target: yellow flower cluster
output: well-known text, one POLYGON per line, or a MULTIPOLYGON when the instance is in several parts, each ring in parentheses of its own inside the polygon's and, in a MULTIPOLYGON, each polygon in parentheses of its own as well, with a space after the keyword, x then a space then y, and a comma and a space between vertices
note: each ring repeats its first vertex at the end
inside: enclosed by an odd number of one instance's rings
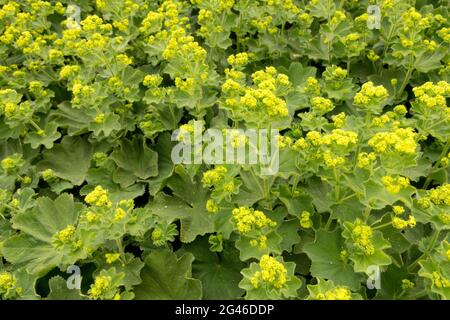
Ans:
POLYGON ((450 184, 446 183, 430 191, 429 196, 429 198, 434 204, 439 205, 443 205, 450 206, 450 184))
POLYGON ((100 298, 110 290, 112 285, 112 278, 109 276, 97 276, 95 279, 94 283, 91 287, 88 292, 88 294, 91 298, 96 299, 100 298))
POLYGON ((163 53, 163 57, 168 60, 174 59, 178 56, 191 57, 196 60, 204 60, 206 56, 206 51, 196 42, 194 40, 192 36, 188 36, 180 35, 185 33, 185 31, 176 33, 171 37, 166 48, 163 53))
POLYGON ((446 97, 450 96, 450 84, 445 81, 439 81, 436 85, 431 82, 426 82, 421 86, 413 88, 413 91, 417 100, 424 105, 429 108, 447 108, 446 97))
POLYGON ((274 258, 268 255, 263 255, 260 260, 259 265, 260 270, 254 273, 250 280, 251 284, 256 288, 259 288, 262 282, 267 285, 273 286, 278 289, 283 287, 287 281, 287 271, 285 267, 282 263, 278 261, 274 258))
POLYGON ((428 51, 434 52, 436 49, 438 45, 436 41, 432 40, 429 40, 425 39, 424 41, 423 39, 423 44, 424 44, 428 51))
POLYGON ((325 72, 323 73, 323 77, 324 77, 326 81, 337 81, 344 80, 346 77, 348 73, 348 71, 337 66, 334 65, 330 67, 327 67, 325 72))
POLYGON ((319 146, 322 142, 322 136, 320 132, 316 131, 312 130, 314 131, 309 131, 306 136, 306 139, 314 146, 319 146))
POLYGON ((4 272, 0 272, 0 293, 3 293, 13 289, 16 283, 16 279, 14 277, 11 273, 6 272, 2 271, 4 272))
POLYGON ((219 210, 220 209, 217 203, 212 199, 208 199, 206 203, 206 210, 210 213, 217 213, 219 210))
POLYGON ((403 189, 409 186, 410 182, 408 178, 400 176, 396 177, 388 176, 383 176, 381 180, 387 191, 392 194, 396 194, 400 192, 403 189))
POLYGON ((445 27, 441 29, 436 33, 444 40, 444 41, 450 43, 450 28, 446 27, 445 27))
POLYGON ((325 145, 335 145, 343 147, 347 147, 351 145, 355 145, 358 141, 358 137, 357 133, 352 131, 339 129, 332 129, 331 133, 323 135, 320 139, 320 144, 325 145))
POLYGON ((233 148, 237 148, 245 146, 248 141, 248 137, 240 130, 236 129, 223 129, 222 131, 225 138, 227 142, 230 141, 233 148))
POLYGON ((335 128, 339 129, 340 128, 344 127, 346 123, 347 117, 344 111, 340 113, 332 116, 332 120, 335 128))
POLYGON ((436 205, 443 205, 450 206, 450 184, 446 183, 442 185, 437 187, 436 188, 429 191, 427 196, 418 199, 418 204, 424 209, 428 209, 431 205, 432 203, 436 205))
POLYGON ((393 217, 392 220, 392 226, 397 229, 402 230, 408 227, 413 228, 416 226, 416 221, 414 217, 410 215, 408 219, 408 220, 401 219, 400 217, 393 217))
POLYGON ((188 123, 180 126, 179 131, 177 138, 178 141, 184 141, 189 139, 191 135, 194 131, 194 127, 193 124, 189 123, 188 123))
POLYGON ((78 73, 80 69, 81 68, 77 65, 68 65, 63 67, 62 67, 59 73, 60 78, 63 79, 67 79, 72 76, 78 73))
POLYGON ((317 299, 320 300, 352 300, 351 292, 348 288, 340 286, 339 286, 324 292, 326 293, 320 293, 317 295, 317 299))
POLYGON ((398 105, 394 107, 393 111, 398 115, 402 116, 406 115, 408 111, 407 110, 407 109, 405 105, 398 105))
POLYGON ((53 241, 56 241, 63 244, 66 244, 72 241, 73 236, 75 235, 76 229, 73 225, 69 225, 69 226, 53 235, 53 241))
POLYGON ((220 184, 224 179, 227 172, 228 171, 226 167, 222 166, 216 166, 215 168, 207 171, 203 173, 202 181, 204 185, 208 186, 212 186, 220 184))
POLYGON ((245 79, 245 73, 238 71, 234 69, 226 68, 224 71, 227 78, 234 80, 241 80, 245 79))
POLYGON ((261 211, 246 207, 241 207, 233 209, 232 214, 233 221, 235 222, 237 231, 242 234, 246 234, 253 230, 258 230, 262 229, 266 227, 274 227, 278 224, 269 218, 261 211))
POLYGON ((346 20, 346 17, 345 12, 341 11, 342 10, 337 10, 331 18, 330 23, 331 25, 336 26, 340 24, 342 22, 346 20))
POLYGON ((264 235, 262 235, 257 238, 259 239, 254 239, 250 240, 250 245, 254 247, 258 246, 259 249, 262 250, 266 248, 267 248, 267 237, 264 235))
POLYGON ((392 131, 388 132, 380 132, 376 134, 368 141, 368 145, 374 149, 378 153, 389 153, 389 152, 405 154, 416 154, 418 134, 415 133, 413 128, 407 127, 409 128, 397 128, 392 131))
POLYGON ((246 53, 239 53, 235 55, 230 55, 227 60, 228 64, 232 65, 234 67, 238 66, 238 67, 246 65, 249 61, 249 55, 246 53))
POLYGON ((313 111, 317 111, 318 113, 323 114, 327 113, 333 110, 334 108, 334 106, 331 100, 326 98, 320 97, 314 97, 311 99, 311 103, 313 111))
POLYGON ((175 86, 182 91, 189 93, 195 88, 195 79, 193 78, 188 78, 184 80, 179 77, 176 77, 175 82, 175 86))
POLYGON ((404 207, 400 206, 393 206, 393 211, 395 215, 400 215, 404 213, 405 211, 404 207))
POLYGON ((93 120, 93 122, 97 124, 101 124, 105 122, 106 118, 105 114, 103 113, 99 113, 101 114, 96 115, 93 120))
POLYGON ((303 211, 301 215, 300 222, 301 227, 307 229, 311 228, 313 225, 312 221, 310 217, 311 215, 309 212, 305 211, 303 211))
POLYGON ((358 154, 357 161, 357 166, 360 168, 367 168, 376 160, 376 156, 375 153, 371 152, 371 153, 362 152, 358 154))
POLYGON ((113 26, 119 30, 120 31, 126 31, 128 29, 129 25, 129 20, 127 18, 123 18, 125 19, 119 20, 121 21, 117 20, 113 22, 113 26))
POLYGON ((408 10, 408 11, 404 12, 402 16, 403 28, 405 31, 409 31, 415 29, 419 27, 423 28, 428 26, 429 24, 428 18, 422 18, 422 14, 416 11, 417 10, 413 7, 408 10))
POLYGON ((439 273, 440 272, 435 271, 432 273, 433 279, 433 285, 438 288, 449 288, 450 286, 450 281, 439 273))
POLYGON ((1 162, 1 166, 3 170, 3 171, 7 173, 16 169, 19 163, 19 161, 18 160, 11 157, 6 157, 8 158, 4 158, 1 162))
POLYGON ((111 264, 118 260, 120 257, 120 253, 109 253, 105 254, 105 257, 107 264, 111 264))
POLYGON ((290 136, 285 136, 279 135, 277 137, 277 142, 278 146, 280 149, 284 149, 292 145, 292 138, 288 137, 290 136))
POLYGON ((83 85, 80 80, 75 80, 73 83, 72 90, 73 96, 74 94, 73 100, 72 98, 73 103, 78 104, 80 103, 82 98, 85 97, 83 98, 92 97, 95 92, 94 88, 91 86, 87 85, 83 85))
POLYGON ((337 156, 333 155, 330 151, 326 151, 322 154, 326 167, 331 168, 333 168, 344 165, 345 163, 345 158, 340 156, 337 156))
POLYGON ((251 22, 251 26, 252 26, 259 30, 257 31, 263 32, 268 31, 270 35, 271 34, 274 34, 279 31, 277 27, 270 27, 271 24, 273 20, 273 17, 269 15, 269 16, 264 17, 259 19, 252 19, 251 22))
POLYGON ((376 127, 384 127, 391 119, 389 116, 389 114, 384 114, 378 117, 373 117, 372 121, 372 125, 376 127))
POLYGON ((365 224, 364 224, 359 220, 358 220, 352 231, 352 234, 354 238, 356 246, 366 255, 369 256, 374 254, 375 252, 375 248, 372 242, 372 239, 373 231, 371 227, 365 224))
POLYGON ((143 81, 143 85, 149 87, 157 87, 161 84, 163 80, 161 76, 158 74, 154 74, 152 75, 147 75, 145 76, 143 81))
POLYGON ((226 99, 226 106, 235 109, 240 106, 244 112, 247 112, 257 110, 262 112, 265 116, 276 117, 284 117, 288 115, 288 111, 286 101, 278 96, 278 92, 288 89, 291 85, 291 84, 287 75, 280 73, 273 67, 266 67, 265 70, 256 71, 252 76, 253 82, 258 88, 249 87, 245 87, 235 80, 228 78, 222 86, 222 91, 228 95, 232 95, 234 97, 226 99))
POLYGON ((379 60, 380 58, 380 56, 376 54, 374 50, 370 50, 368 54, 367 53, 367 57, 370 61, 375 62, 379 60))
POLYGON ((116 59, 116 60, 125 65, 131 65, 133 62, 133 58, 132 58, 125 54, 120 54, 115 57, 116 59))
POLYGON ((285 11, 295 15, 296 13, 297 15, 300 11, 299 7, 295 5, 293 0, 264 0, 266 1, 268 6, 274 7, 276 6, 280 7, 285 10, 285 11))
POLYGON ((319 82, 316 78, 312 77, 308 77, 304 89, 306 93, 314 95, 319 95, 321 90, 321 88, 319 82))
POLYGON ((108 207, 108 208, 112 206, 112 203, 109 198, 109 195, 108 191, 104 189, 100 186, 96 186, 94 190, 88 194, 85 198, 85 202, 91 205, 99 207, 108 207))
POLYGON ((445 225, 449 225, 450 223, 450 213, 442 212, 438 214, 438 217, 441 222, 445 225))
POLYGON ((388 91, 382 85, 376 86, 370 81, 363 84, 360 91, 354 96, 354 104, 358 106, 368 106, 381 104, 388 96, 388 91))
POLYGON ((409 280, 408 279, 404 279, 402 280, 402 284, 401 286, 403 290, 407 290, 412 289, 415 287, 415 284, 409 280))
POLYGON ((115 211, 114 218, 113 216, 114 221, 120 221, 125 218, 127 214, 126 211, 121 208, 117 208, 115 211))

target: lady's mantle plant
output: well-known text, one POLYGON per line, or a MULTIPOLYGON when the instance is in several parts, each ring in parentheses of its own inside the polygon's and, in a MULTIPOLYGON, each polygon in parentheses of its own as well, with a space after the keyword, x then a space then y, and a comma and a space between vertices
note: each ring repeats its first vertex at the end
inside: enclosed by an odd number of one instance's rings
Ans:
POLYGON ((14 1, 0 0, 0 299, 450 299, 450 109, 447 104, 450 93, 450 24, 448 1, 380 0, 348 1, 319 0, 138 0, 14 1), (196 120, 205 128, 229 132, 233 148, 251 146, 242 129, 277 129, 279 171, 266 175, 261 164, 174 164, 170 157, 174 144, 194 138, 196 120), (80 287, 69 285, 76 276, 65 273, 77 266, 82 278, 80 287), (367 7, 377 5, 380 16, 374 16, 367 7), (175 129, 184 134, 171 136, 175 129))

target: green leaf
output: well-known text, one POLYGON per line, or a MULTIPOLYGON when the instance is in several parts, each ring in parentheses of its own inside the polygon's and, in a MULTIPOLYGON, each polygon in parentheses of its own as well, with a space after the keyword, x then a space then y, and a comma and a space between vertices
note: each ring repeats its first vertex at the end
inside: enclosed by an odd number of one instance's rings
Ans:
POLYGON ((110 157, 118 166, 132 173, 137 177, 141 179, 148 179, 146 178, 157 176, 158 172, 158 154, 146 146, 145 139, 135 135, 132 140, 124 139, 121 143, 119 149, 113 152, 110 157))
POLYGON ((55 122, 49 122, 44 129, 45 133, 41 135, 36 132, 32 132, 27 135, 24 140, 25 143, 30 144, 33 149, 37 149, 39 146, 44 145, 46 149, 50 149, 54 146, 54 141, 58 140, 62 136, 57 130, 59 125, 55 122))
POLYGON ((151 195, 155 195, 159 191, 161 190, 164 184, 167 180, 173 173, 174 169, 174 165, 171 158, 171 152, 173 145, 169 134, 165 133, 160 135, 157 143, 154 150, 158 153, 158 174, 155 178, 150 178, 149 185, 149 191, 151 195))
POLYGON ((312 261, 311 268, 311 274, 316 277, 329 279, 338 284, 347 286, 352 289, 356 290, 360 288, 360 285, 363 278, 362 275, 354 272, 353 267, 349 262, 341 258, 341 251, 345 250, 344 240, 342 238, 338 229, 331 232, 319 229, 316 233, 315 241, 304 245, 304 251, 312 261))
POLYGON ((102 137, 106 137, 110 136, 112 132, 121 130, 122 128, 121 124, 119 122, 120 117, 114 113, 110 113, 105 116, 105 118, 104 122, 100 123, 90 122, 88 127, 90 131, 93 131, 94 135, 97 136, 102 137))
POLYGON ((297 297, 297 292, 303 282, 295 276, 295 263, 291 262, 283 262, 283 257, 277 257, 276 260, 284 265, 286 269, 286 283, 280 288, 274 288, 273 285, 267 284, 263 282, 257 287, 255 288, 250 279, 254 276, 256 272, 260 272, 260 267, 258 263, 252 262, 248 268, 242 270, 241 273, 245 278, 240 282, 239 286, 246 291, 245 299, 250 300, 266 300, 271 299, 271 300, 294 297, 297 297))
MULTIPOLYGON (((168 182, 168 187, 172 190, 174 195, 179 199, 181 199, 186 203, 179 217, 181 222, 180 235, 181 241, 186 243, 191 242, 198 236, 206 234, 214 231, 214 225, 209 213, 206 209, 206 203, 208 199, 208 191, 203 187, 199 177, 197 177, 193 181, 184 167, 179 166, 175 168, 177 174, 171 177, 168 182)), ((174 203, 179 203, 177 199, 174 203)))
POLYGON ((240 260, 245 261, 254 258, 260 259, 263 255, 271 253, 276 254, 281 254, 281 249, 280 245, 282 241, 282 237, 276 232, 272 232, 267 235, 267 242, 265 248, 259 248, 259 246, 252 246, 250 243, 251 238, 242 235, 235 243, 236 248, 240 250, 240 260))
POLYGON ((423 49, 416 52, 417 56, 414 63, 414 68, 420 72, 427 73, 431 71, 442 67, 440 60, 443 59, 446 54, 448 54, 448 49, 443 46, 431 53, 423 49))
POLYGON ((53 169, 55 176, 56 176, 62 179, 68 180, 74 185, 80 185, 84 182, 88 170, 90 166, 90 162, 92 153, 92 145, 87 142, 81 137, 73 137, 65 136, 60 144, 55 145, 52 149, 44 151, 42 161, 38 163, 37 168, 42 171, 48 169, 53 169))
POLYGON ((77 289, 69 289, 67 285, 67 280, 59 276, 55 276, 57 277, 52 277, 49 281, 50 292, 48 296, 47 295, 47 300, 84 300, 88 298, 82 296, 81 291, 77 289))
POLYGON ((244 291, 238 287, 239 282, 242 278, 240 271, 245 265, 239 259, 237 250, 231 245, 225 245, 224 250, 220 253, 211 252, 208 248, 207 236, 192 243, 183 246, 182 251, 186 251, 191 253, 196 257, 192 267, 193 276, 203 282, 203 299, 237 299, 243 295, 244 291))
POLYGON ((113 264, 103 264, 101 267, 105 269, 108 267, 114 267, 117 273, 122 273, 125 275, 123 279, 123 284, 127 290, 132 290, 134 286, 139 285, 142 281, 140 275, 140 273, 144 265, 140 258, 134 257, 134 255, 128 252, 125 256, 126 263, 124 263, 120 260, 116 260, 113 264))
POLYGON ((36 207, 32 210, 16 215, 12 218, 13 228, 17 229, 39 240, 46 242, 51 242, 53 235, 70 225, 75 225, 77 221, 79 213, 83 207, 83 205, 79 203, 74 203, 72 195, 67 194, 63 194, 53 201, 51 199, 44 197, 38 199, 36 207))
POLYGON ((175 253, 168 251, 153 251, 145 260, 145 266, 141 272, 142 283, 135 288, 135 299, 140 300, 197 300, 202 298, 202 285, 200 280, 192 278, 192 263, 195 257, 189 253, 185 254, 178 258, 175 253))
POLYGON ((71 195, 63 194, 53 201, 47 198, 40 198, 37 202, 37 206, 31 210, 16 215, 13 219, 13 227, 23 233, 14 236, 5 241, 3 245, 3 253, 6 259, 17 266, 25 266, 27 271, 32 274, 42 275, 61 264, 72 264, 79 259, 86 257, 90 248, 90 237, 81 237, 82 246, 74 250, 66 248, 60 250, 55 248, 52 244, 52 238, 54 234, 64 229, 69 225, 75 225, 82 207, 82 204, 75 204, 71 195))
MULTIPOLYGON (((309 296, 308 299, 310 300, 323 299, 327 299, 327 293, 331 291, 331 292, 338 286, 331 280, 327 280, 321 279, 319 278, 316 285, 308 285, 307 288, 309 292, 309 296)), ((360 294, 351 292, 350 294, 351 298, 351 300, 362 300, 362 296, 360 294)))
POLYGON ((289 79, 294 86, 301 86, 305 85, 308 78, 309 77, 315 77, 316 73, 316 68, 310 66, 304 67, 301 63, 297 62, 293 62, 289 67, 289 69, 288 73, 289 79))

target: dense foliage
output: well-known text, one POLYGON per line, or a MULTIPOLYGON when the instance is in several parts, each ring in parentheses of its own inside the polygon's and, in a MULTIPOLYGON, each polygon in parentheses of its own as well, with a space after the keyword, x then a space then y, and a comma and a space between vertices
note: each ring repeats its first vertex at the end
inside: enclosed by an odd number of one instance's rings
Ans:
MULTIPOLYGON (((0 1, 0 299, 450 299, 450 183, 450 109, 446 102, 450 94, 450 20, 447 0, 363 0, 182 0, 0 1), (263 175, 260 165, 216 164, 173 164, 171 133, 177 129, 192 135, 194 120, 201 121, 205 128, 277 128, 280 165, 277 174, 263 175), (67 270, 72 264, 81 268, 81 289, 70 289, 67 270), (377 5, 381 16, 368 13, 369 5, 377 5)), ((236 130, 235 145, 247 143, 236 130)))

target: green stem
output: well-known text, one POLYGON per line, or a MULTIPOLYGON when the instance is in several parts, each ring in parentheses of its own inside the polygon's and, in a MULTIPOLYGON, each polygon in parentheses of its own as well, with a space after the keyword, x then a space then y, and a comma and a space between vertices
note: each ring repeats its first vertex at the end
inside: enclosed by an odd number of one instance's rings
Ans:
POLYGON ((299 180, 299 176, 297 175, 295 175, 294 180, 294 181, 292 188, 291 193, 293 196, 295 191, 296 191, 299 180))
POLYGON ((5 207, 11 211, 16 211, 17 209, 5 203, 0 204, 5 207))
POLYGON ((353 193, 350 195, 340 199, 339 203, 343 203, 342 202, 352 198, 356 196, 356 193, 353 193))
POLYGON ((263 186, 262 188, 259 177, 255 174, 253 166, 252 168, 251 166, 250 171, 251 173, 257 183, 260 190, 263 195, 265 195, 265 191, 263 186))
POLYGON ((392 223, 392 221, 389 221, 391 222, 385 223, 384 224, 374 227, 371 228, 374 230, 375 230, 383 228, 391 225, 392 223))
POLYGON ((333 168, 333 170, 335 181, 335 202, 339 202, 340 194, 340 176, 336 169, 337 168, 333 168))
POLYGON ((371 209, 370 207, 366 207, 364 211, 364 219, 366 223, 368 219, 370 214, 371 209))
POLYGON ((118 248, 121 258, 120 258, 123 263, 126 263, 126 258, 123 246, 122 239, 120 238, 118 239, 116 239, 116 244, 118 248))
POLYGON ((428 295, 429 291, 426 289, 424 289, 412 295, 407 296, 408 300, 415 300, 421 297, 426 296, 428 295))
MULTIPOLYGON (((397 98, 401 97, 401 96, 409 81, 411 77, 413 70, 414 72, 413 61, 410 61, 410 65, 404 79, 400 88, 400 89, 397 94, 397 98)), ((413 60, 413 58, 411 55, 411 60, 413 60)))
POLYGON ((443 158, 448 154, 450 147, 450 140, 448 140, 441 153, 438 160, 433 166, 430 173, 427 178, 422 188, 423 189, 427 189, 432 181, 431 175, 439 166, 442 161, 443 158))
POLYGON ((390 44, 391 38, 392 38, 395 26, 395 24, 393 23, 390 28, 387 40, 385 44, 384 52, 383 53, 383 57, 385 57, 390 44))
POLYGON ((408 267, 408 271, 410 271, 414 269, 418 264, 419 261, 424 257, 432 252, 438 239, 440 234, 440 230, 434 230, 431 241, 428 247, 425 252, 421 255, 408 267))
POLYGON ((330 227, 333 219, 331 217, 331 212, 328 218, 324 228, 326 229, 324 230, 329 230, 330 227))
POLYGON ((40 127, 34 120, 30 119, 29 118, 29 122, 37 131, 41 131, 42 129, 40 127))

